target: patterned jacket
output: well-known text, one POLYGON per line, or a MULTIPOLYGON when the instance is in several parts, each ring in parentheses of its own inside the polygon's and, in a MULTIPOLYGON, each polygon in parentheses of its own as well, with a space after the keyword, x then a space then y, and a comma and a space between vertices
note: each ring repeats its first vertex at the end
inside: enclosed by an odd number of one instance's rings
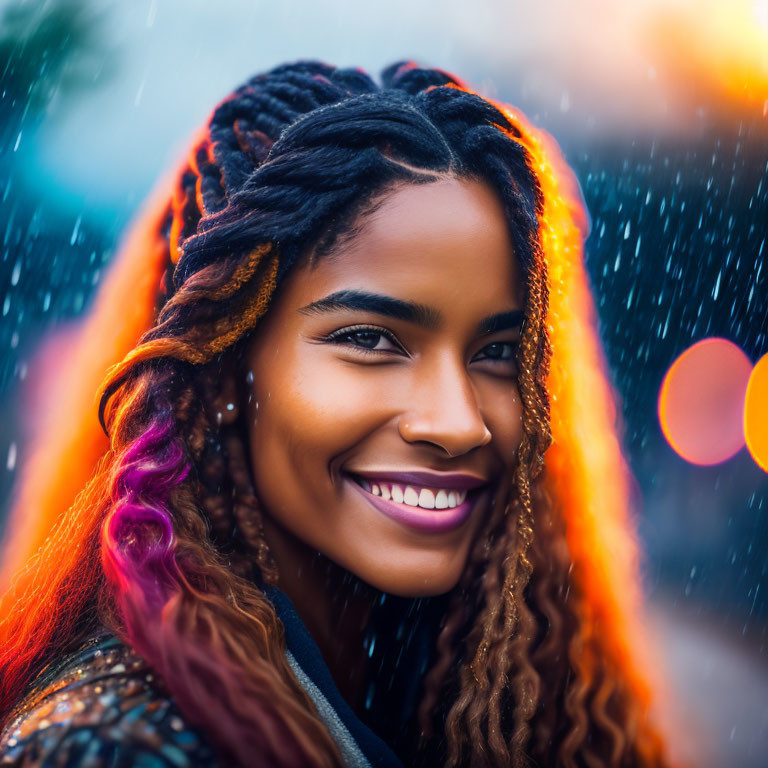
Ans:
MULTIPOLYGON (((137 653, 106 631, 94 637, 75 652, 47 667, 37 678, 0 737, 0 766, 88 768, 225 768, 202 733, 189 725, 161 682, 137 653)), ((402 768, 402 763, 390 748, 360 720, 339 693, 317 647, 285 594, 270 587, 268 594, 286 630, 286 656, 300 683, 308 693, 338 746, 347 768, 402 768)))

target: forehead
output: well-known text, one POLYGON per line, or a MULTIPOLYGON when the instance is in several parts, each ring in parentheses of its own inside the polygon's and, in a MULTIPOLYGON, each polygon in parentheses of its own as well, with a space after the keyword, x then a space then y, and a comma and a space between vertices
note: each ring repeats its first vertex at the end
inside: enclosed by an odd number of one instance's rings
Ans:
POLYGON ((342 288, 370 290, 456 312, 466 309, 469 313, 522 308, 524 295, 521 275, 501 203, 494 191, 484 182, 443 177, 430 183, 400 186, 391 191, 357 224, 355 236, 344 240, 333 252, 304 267, 289 280, 288 292, 295 302, 310 302, 342 288))

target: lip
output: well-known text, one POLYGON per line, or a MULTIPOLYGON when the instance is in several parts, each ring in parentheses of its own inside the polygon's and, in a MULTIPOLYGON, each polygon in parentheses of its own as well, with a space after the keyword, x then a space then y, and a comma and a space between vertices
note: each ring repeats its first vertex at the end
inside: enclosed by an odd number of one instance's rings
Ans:
POLYGON ((420 470, 394 471, 382 470, 366 470, 360 471, 348 470, 349 474, 369 480, 386 480, 404 484, 417 485, 423 487, 431 487, 464 490, 469 491, 488 484, 489 480, 465 473, 443 473, 420 470))
MULTIPOLYGON (((481 492, 477 490, 468 490, 467 497, 463 503, 454 508, 441 510, 430 510, 412 506, 384 499, 367 491, 348 475, 344 475, 344 482, 348 483, 370 503, 376 509, 392 519, 420 532, 439 533, 450 531, 461 526, 469 517, 481 492)), ((381 477, 395 477, 394 475, 381 473, 381 477)))

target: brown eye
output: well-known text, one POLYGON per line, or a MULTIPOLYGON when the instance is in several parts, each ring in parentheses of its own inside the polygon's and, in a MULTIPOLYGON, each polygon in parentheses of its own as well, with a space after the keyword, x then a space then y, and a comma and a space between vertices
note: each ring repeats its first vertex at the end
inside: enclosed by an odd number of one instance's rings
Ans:
POLYGON ((510 342, 495 342, 484 347, 480 354, 484 354, 483 359, 487 359, 506 362, 515 360, 515 352, 517 345, 510 342))
POLYGON ((383 329, 372 327, 362 327, 355 329, 341 329, 326 337, 327 342, 351 347, 364 352, 388 353, 402 349, 391 334, 383 329))
POLYGON ((350 339, 357 345, 362 346, 368 349, 373 349, 377 347, 381 339, 384 338, 383 334, 379 332, 369 331, 357 331, 352 333, 346 334, 344 338, 350 339))

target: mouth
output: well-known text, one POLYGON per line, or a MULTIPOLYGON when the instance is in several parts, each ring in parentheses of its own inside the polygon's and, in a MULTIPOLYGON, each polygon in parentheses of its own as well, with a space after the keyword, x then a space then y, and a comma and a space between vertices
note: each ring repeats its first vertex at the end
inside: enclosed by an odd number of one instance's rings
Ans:
POLYGON ((378 479, 369 479, 349 473, 344 473, 344 479, 378 511, 408 527, 423 532, 439 533, 456 529, 466 522, 473 510, 478 499, 488 486, 458 489, 418 486, 378 479))

